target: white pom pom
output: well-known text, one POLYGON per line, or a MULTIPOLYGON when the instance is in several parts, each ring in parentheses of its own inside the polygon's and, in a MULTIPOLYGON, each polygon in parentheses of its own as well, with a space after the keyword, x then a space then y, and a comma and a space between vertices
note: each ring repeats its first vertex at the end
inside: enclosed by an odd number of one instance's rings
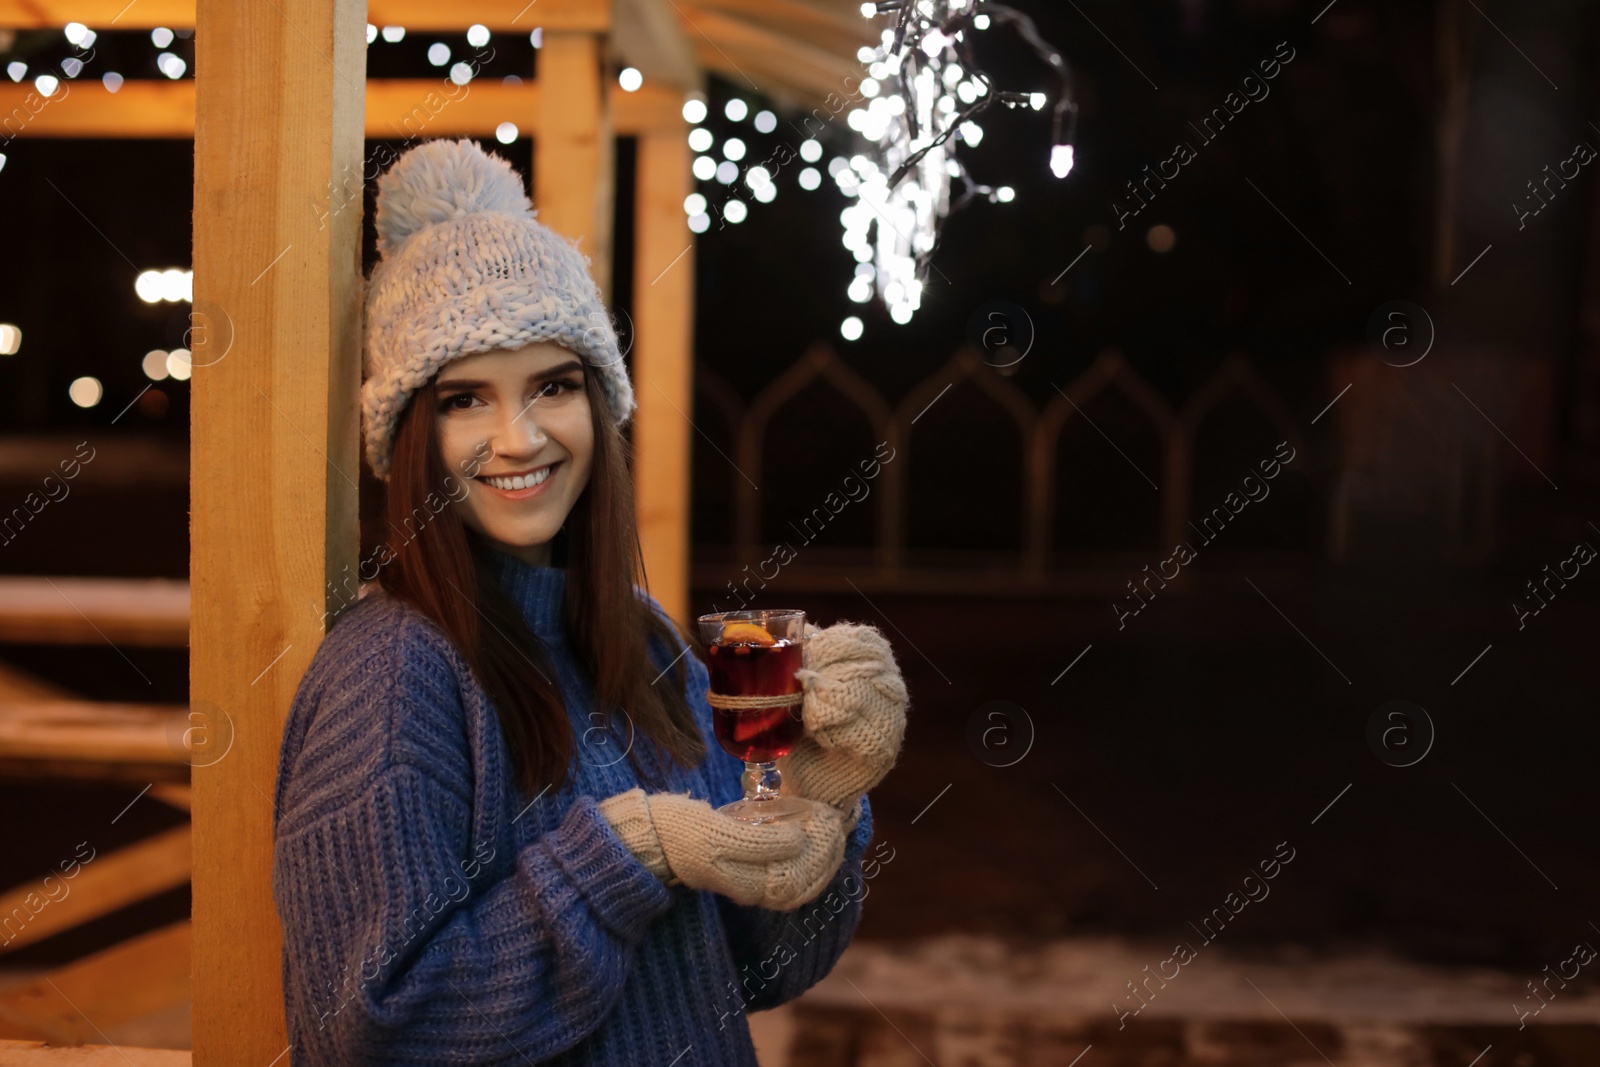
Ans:
POLYGON ((426 141, 402 155, 378 181, 375 221, 380 255, 391 255, 409 236, 431 225, 482 211, 534 217, 535 213, 523 188, 522 179, 506 160, 487 153, 470 139, 426 141))

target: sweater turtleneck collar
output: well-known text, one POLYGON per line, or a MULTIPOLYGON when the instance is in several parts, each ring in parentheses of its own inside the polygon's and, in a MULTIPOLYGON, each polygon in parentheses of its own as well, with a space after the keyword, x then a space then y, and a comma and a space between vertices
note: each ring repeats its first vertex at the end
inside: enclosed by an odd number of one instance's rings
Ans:
POLYGON ((564 615, 564 600, 567 571, 564 567, 546 566, 531 564, 497 549, 488 549, 485 554, 489 562, 489 570, 521 610, 530 627, 542 638, 564 641, 566 637, 564 615))

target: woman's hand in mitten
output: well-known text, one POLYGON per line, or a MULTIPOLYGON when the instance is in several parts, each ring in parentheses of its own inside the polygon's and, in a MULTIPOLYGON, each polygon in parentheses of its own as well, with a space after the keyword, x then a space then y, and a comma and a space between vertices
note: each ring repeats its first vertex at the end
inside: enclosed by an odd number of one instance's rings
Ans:
POLYGON ((667 885, 682 884, 719 893, 739 903, 777 910, 793 909, 819 895, 843 861, 846 831, 841 813, 823 808, 803 819, 761 824, 742 822, 714 809, 707 801, 676 793, 648 793, 637 787, 598 802, 597 808, 629 850, 667 885))
POLYGON ((806 667, 796 672, 804 691, 802 714, 807 734, 779 764, 785 786, 799 795, 828 803, 846 814, 852 829, 859 813, 859 797, 882 780, 897 760, 904 736, 909 698, 890 645, 881 632, 869 625, 842 623, 824 628, 806 627, 806 667))

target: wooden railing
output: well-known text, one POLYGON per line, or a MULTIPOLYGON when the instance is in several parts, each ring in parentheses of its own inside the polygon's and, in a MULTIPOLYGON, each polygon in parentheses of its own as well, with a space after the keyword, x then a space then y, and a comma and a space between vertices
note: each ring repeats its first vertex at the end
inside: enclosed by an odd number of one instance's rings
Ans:
POLYGON ((1218 551, 1246 551, 1281 562, 1311 562, 1323 549, 1322 493, 1300 417, 1240 354, 1231 356, 1179 406, 1171 403, 1112 349, 1040 405, 966 346, 894 404, 820 342, 745 404, 731 386, 706 367, 697 370, 695 584, 706 589, 755 573, 781 540, 796 549, 786 580, 810 588, 935 588, 945 591, 1067 591, 1121 584, 1124 564, 1164 556, 1179 542, 1196 540, 1191 524, 1220 504, 1225 494, 1285 441, 1295 456, 1270 489, 1294 486, 1286 499, 1256 509, 1273 514, 1247 538, 1218 538, 1218 551), (820 490, 812 500, 797 482, 837 482, 853 472, 852 446, 866 459, 880 443, 890 456, 859 501, 847 535, 806 537, 823 524, 801 528, 793 521, 826 506, 820 490), (1090 498, 1073 497, 1085 479, 1104 489, 1090 498), (960 480, 936 477, 941 452, 960 480), (1096 521, 1113 512, 1119 517, 1096 535, 1096 521))

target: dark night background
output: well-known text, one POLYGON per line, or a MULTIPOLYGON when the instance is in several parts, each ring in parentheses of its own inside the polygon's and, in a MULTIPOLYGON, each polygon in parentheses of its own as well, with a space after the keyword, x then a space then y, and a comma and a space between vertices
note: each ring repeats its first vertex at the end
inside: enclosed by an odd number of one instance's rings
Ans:
MULTIPOLYGON (((1600 535, 1600 213, 1590 165, 1519 231, 1512 204, 1580 141, 1597 147, 1595 3, 1459 4, 1249 0, 1127 4, 1019 2, 1070 61, 1081 106, 1075 171, 1063 182, 1048 172, 1049 114, 991 109, 981 146, 961 149, 977 181, 1016 188, 1012 203, 973 202, 949 218, 917 315, 907 326, 844 295, 855 262, 839 240, 843 197, 829 177, 812 193, 782 172, 776 200, 696 239, 695 610, 727 602, 724 583, 763 558, 881 438, 859 406, 815 382, 774 411, 760 455, 757 531, 739 539, 737 425, 771 383, 822 343, 896 415, 904 551, 888 566, 881 499, 851 506, 757 601, 881 625, 894 643, 914 701, 901 765, 872 795, 879 831, 901 857, 865 911, 862 939, 909 939, 954 929, 1022 938, 1112 933, 1166 938, 1201 917, 1281 840, 1299 851, 1272 894, 1226 935, 1235 946, 1381 944, 1417 960, 1538 970, 1600 922, 1594 771, 1600 578, 1583 571, 1520 631, 1510 602, 1580 542, 1600 535), (1100 391, 1060 431, 1045 542, 1030 556, 1030 423, 994 398, 1007 390, 1041 414, 1109 350, 1171 417, 1165 428, 1124 391, 1100 391), (1146 610, 1117 627, 1124 584, 1172 553, 1163 511, 1197 522, 1286 438, 1298 457, 1146 610), (1036 335, 1027 356, 1004 374, 980 364, 909 425, 946 382, 979 307, 999 299, 1023 310, 1036 335), (1425 707, 1437 736, 1416 766, 1386 766, 1368 742, 1368 721, 1392 699, 1425 707), (1420 364, 1391 367, 1367 340, 1375 311, 1396 299, 1425 307, 1437 336, 1420 364), (1032 722, 1032 748, 1015 766, 990 767, 968 740, 975 714, 993 699, 1020 706, 1032 722), (1282 43, 1296 55, 1209 144, 1189 128, 1282 43), (1182 139, 1198 153, 1123 230, 1111 205, 1182 139), (861 340, 844 341, 838 323, 852 313, 866 322, 861 340), (1176 236, 1164 254, 1146 241, 1158 223, 1176 236)), ((131 268, 189 266, 191 142, 18 140, 7 145, 0 187, 11 206, 0 267, 0 318, 23 328, 22 352, 0 360, 3 500, 16 501, 44 474, 22 460, 88 437, 108 457, 0 554, 4 573, 186 576, 188 386, 168 381, 110 425, 146 384, 138 362, 148 349, 179 344, 187 306, 140 304, 131 268), (116 444, 147 440, 171 463, 115 465, 116 444), (66 385, 86 373, 107 385, 98 407, 78 410, 66 385)), ((101 699, 131 699, 130 677, 111 650, 13 645, 5 658, 101 699)), ((70 824, 122 806, 126 790, 24 785, 0 793, 13 814, 46 801, 70 824)), ((770 107, 746 87, 714 79, 708 128, 749 140, 751 161, 798 140, 788 109, 770 136, 722 116, 730 95, 770 107)), ((187 912, 187 894, 175 894, 17 956, 66 959, 105 932, 187 912)), ((1003 87, 1044 88, 1045 69, 1001 27, 984 37, 979 56, 1003 87)), ((614 304, 630 307, 632 142, 621 140, 614 304)), ((16 832, 7 884, 50 861, 74 832, 58 825, 16 832)), ((184 655, 130 650, 155 687, 137 699, 184 700, 184 655)), ((369 49, 369 76, 428 75, 421 37, 369 49)), ((126 77, 156 77, 146 34, 101 34, 126 77)), ((128 841, 177 820, 151 807, 118 824, 128 841)), ((534 50, 501 50, 486 75, 526 71, 534 50)), ((842 118, 823 137, 826 159, 853 151, 842 118)), ((488 147, 530 174, 531 144, 488 147)), ((363 477, 364 514, 372 514, 377 484, 363 477)))

